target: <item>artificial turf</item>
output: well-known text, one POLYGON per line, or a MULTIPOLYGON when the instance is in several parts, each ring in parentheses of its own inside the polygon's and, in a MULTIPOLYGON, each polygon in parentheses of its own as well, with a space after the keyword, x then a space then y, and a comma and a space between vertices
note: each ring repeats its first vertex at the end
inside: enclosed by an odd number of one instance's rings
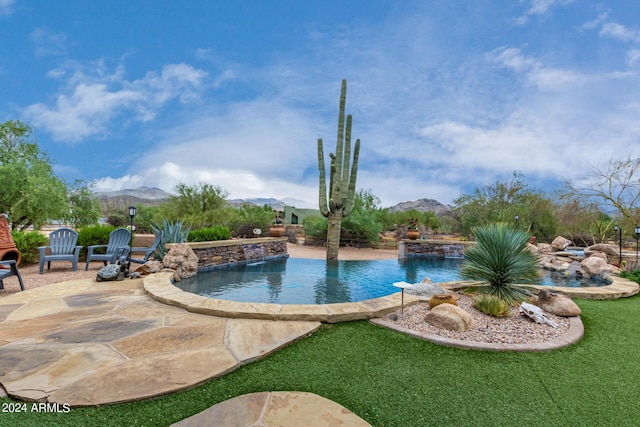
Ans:
MULTIPOLYGON (((640 296, 612 301, 575 300, 582 307, 585 336, 579 343, 566 348, 539 353, 496 352, 458 349, 436 345, 364 322, 356 322, 324 326, 313 335, 261 360, 242 367, 231 373, 190 390, 152 400, 94 408, 78 408, 66 413, 0 413, 0 426, 165 426, 195 414, 221 401, 247 393, 284 390, 312 392, 332 400, 351 410, 374 426, 521 426, 634 426, 640 424, 640 296)), ((0 405, 12 401, 0 398, 0 405)))

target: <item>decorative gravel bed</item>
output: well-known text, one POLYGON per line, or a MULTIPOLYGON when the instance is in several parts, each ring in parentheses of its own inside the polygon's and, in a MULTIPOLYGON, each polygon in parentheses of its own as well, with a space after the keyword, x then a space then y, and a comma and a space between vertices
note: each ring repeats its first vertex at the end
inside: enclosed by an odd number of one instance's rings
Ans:
POLYGON ((498 318, 484 314, 472 306, 472 299, 465 295, 460 295, 457 301, 458 306, 470 314, 474 322, 474 326, 471 330, 464 332, 449 331, 432 326, 424 321, 424 317, 430 311, 427 301, 404 308, 404 315, 400 310, 383 317, 384 321, 424 334, 434 335, 446 338, 472 342, 511 344, 523 344, 545 342, 564 335, 569 328, 569 318, 547 314, 548 318, 558 324, 557 329, 545 324, 538 324, 518 312, 518 307, 511 308, 509 317, 498 318))

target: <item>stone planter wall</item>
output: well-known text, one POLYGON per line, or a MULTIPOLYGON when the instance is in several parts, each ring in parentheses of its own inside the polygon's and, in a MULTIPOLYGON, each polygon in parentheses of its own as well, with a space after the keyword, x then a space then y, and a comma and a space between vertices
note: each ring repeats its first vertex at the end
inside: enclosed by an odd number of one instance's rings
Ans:
POLYGON ((419 256, 437 256, 458 257, 462 257, 467 247, 475 244, 475 242, 448 240, 436 240, 432 239, 424 240, 416 240, 404 239, 399 242, 398 258, 405 258, 419 256))
POLYGON ((265 237, 267 238, 241 239, 207 242, 187 243, 195 253, 198 258, 198 271, 205 271, 233 264, 253 262, 277 258, 288 257, 286 237, 276 238, 265 237))

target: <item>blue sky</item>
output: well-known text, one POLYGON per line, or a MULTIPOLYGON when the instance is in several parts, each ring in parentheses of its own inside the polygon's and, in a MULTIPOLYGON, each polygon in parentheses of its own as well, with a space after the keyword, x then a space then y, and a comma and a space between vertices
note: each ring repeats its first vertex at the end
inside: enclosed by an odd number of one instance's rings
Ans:
POLYGON ((640 2, 634 0, 602 2, 585 0, 279 1, 178 1, 0 0, 0 120, 21 119, 34 127, 34 138, 54 162, 57 175, 70 182, 78 178, 94 182, 96 192, 153 185, 172 192, 176 184, 212 183, 229 191, 229 198, 269 197, 301 199, 317 207, 317 137, 323 137, 326 157, 335 147, 340 80, 348 80, 347 112, 353 114, 353 137, 362 139, 358 188, 370 190, 386 206, 427 197, 447 203, 479 186, 507 180, 518 170, 532 187, 550 191, 568 179, 582 176, 591 166, 640 154, 640 2))

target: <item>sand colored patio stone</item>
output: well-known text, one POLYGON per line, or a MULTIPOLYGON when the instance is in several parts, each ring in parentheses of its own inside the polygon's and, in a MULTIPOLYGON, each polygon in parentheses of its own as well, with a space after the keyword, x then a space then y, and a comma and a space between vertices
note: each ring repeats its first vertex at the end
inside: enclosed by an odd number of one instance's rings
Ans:
POLYGON ((93 374, 123 362, 124 358, 108 346, 101 344, 85 345, 81 347, 52 344, 51 345, 38 343, 37 346, 29 343, 18 345, 11 345, 0 348, 0 381, 11 395, 28 400, 43 401, 53 392, 93 374))
POLYGON ((218 324, 211 324, 191 326, 165 327, 113 342, 112 346, 118 351, 130 358, 139 358, 155 354, 224 345, 224 341, 228 320, 224 319, 216 319, 218 324))
POLYGON ((239 360, 247 362, 262 357, 267 354, 290 343, 292 336, 302 338, 310 334, 320 327, 320 322, 276 321, 262 321, 251 319, 231 319, 227 330, 229 335, 229 347, 239 360), (313 329, 309 329, 311 325, 314 325, 313 329))
POLYGON ((278 322, 221 318, 192 313, 151 300, 142 290, 142 279, 121 281, 123 287, 109 283, 105 286, 87 278, 86 283, 79 281, 66 283, 64 288, 52 285, 0 298, 0 309, 3 315, 0 325, 0 382, 11 396, 20 399, 66 403, 75 406, 107 404, 152 397, 191 387, 236 368, 241 364, 267 354, 319 328, 319 322, 278 322), (57 308, 55 312, 46 306, 57 308))
POLYGON ((239 396, 217 404, 200 413, 172 425, 172 427, 195 427, 214 426, 237 427, 302 427, 335 427, 339 426, 350 427, 366 427, 371 425, 337 403, 312 393, 287 391, 261 392, 239 396))

